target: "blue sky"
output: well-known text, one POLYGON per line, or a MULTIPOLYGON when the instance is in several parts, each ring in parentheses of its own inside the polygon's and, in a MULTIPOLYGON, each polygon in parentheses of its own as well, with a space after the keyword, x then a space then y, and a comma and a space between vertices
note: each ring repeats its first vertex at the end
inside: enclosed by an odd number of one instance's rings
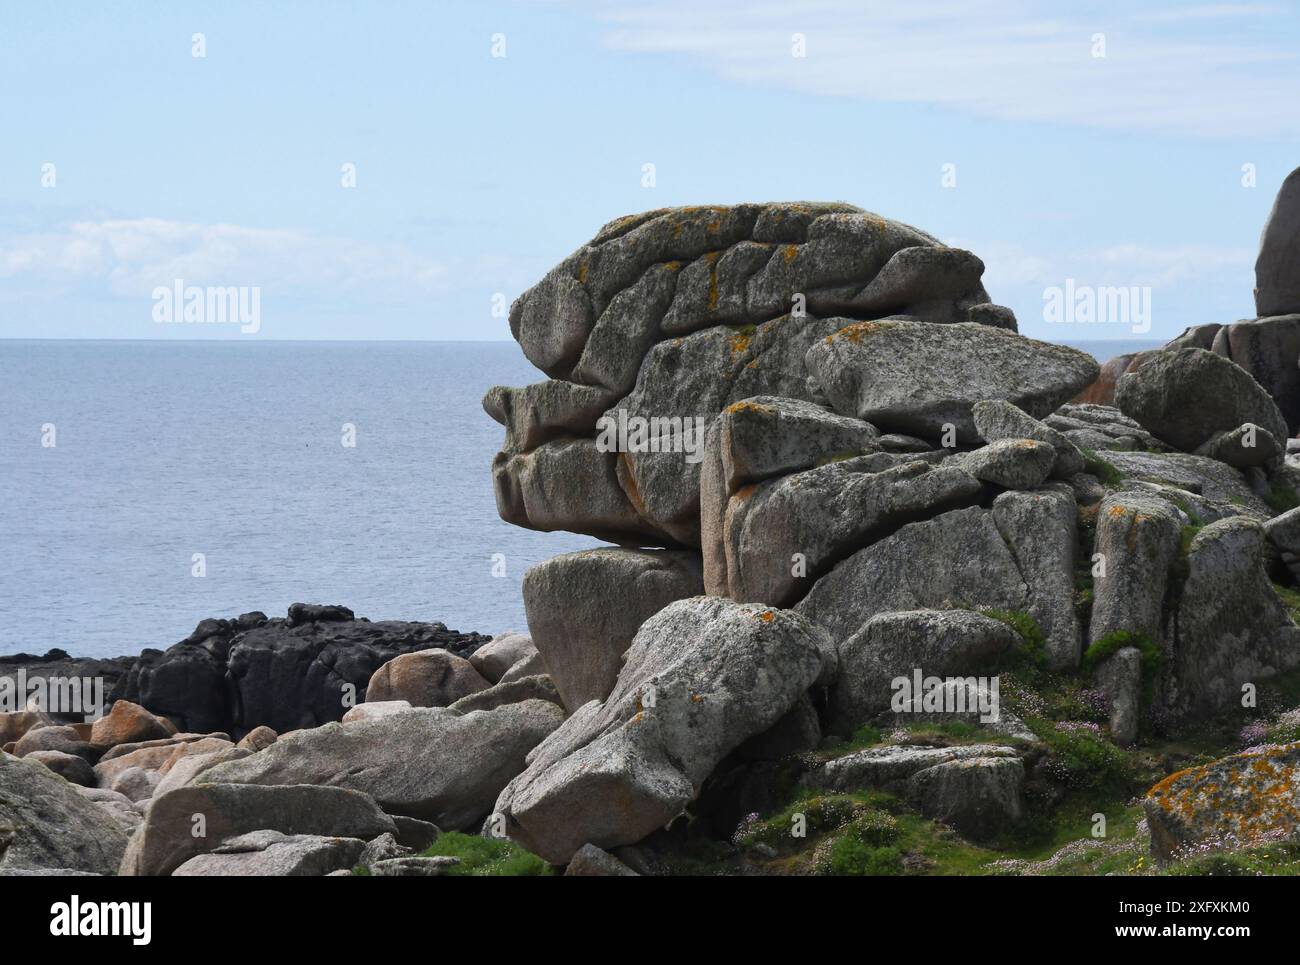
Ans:
POLYGON ((841 199, 918 226, 984 257, 991 297, 1016 309, 1024 333, 1055 338, 1128 337, 1123 326, 1066 330, 1043 321, 1043 288, 1065 284, 1151 287, 1154 337, 1170 337, 1189 324, 1252 316, 1253 261, 1259 233, 1281 179, 1300 163, 1300 8, 1265 3, 1041 3, 1028 0, 865 2, 643 2, 93 3, 0 6, 0 337, 504 339, 509 327, 491 312, 494 293, 513 298, 612 217, 657 206, 750 200, 841 199), (231 326, 155 325, 150 292, 179 278, 188 284, 260 287, 262 326, 252 337, 231 326), (356 188, 341 187, 343 164, 356 164, 356 188), (791 56, 794 33, 805 35, 806 57, 791 56), (655 164, 656 186, 642 187, 643 164, 655 164), (193 34, 203 33, 207 56, 192 57, 193 34), (493 34, 504 34, 506 57, 492 57, 493 34), (1256 186, 1243 186, 1243 165, 1254 165, 1256 186), (941 174, 955 164, 956 187, 943 187, 941 174))

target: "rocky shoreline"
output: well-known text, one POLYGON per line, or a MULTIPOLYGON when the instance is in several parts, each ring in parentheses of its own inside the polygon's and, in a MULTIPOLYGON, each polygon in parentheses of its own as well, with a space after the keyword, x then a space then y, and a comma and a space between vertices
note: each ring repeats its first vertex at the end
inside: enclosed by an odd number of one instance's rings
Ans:
POLYGON ((101 677, 112 712, 92 723, 24 709, 0 717, 0 872, 177 875, 731 874, 1118 873, 1300 867, 1300 588, 1300 468, 1289 454, 1300 426, 1299 171, 1288 179, 1266 229, 1257 276, 1260 319, 1190 329, 1161 349, 1100 366, 1080 351, 1020 336, 1013 312, 989 302, 980 259, 917 229, 844 204, 789 203, 662 209, 613 221, 514 303, 510 329, 546 382, 488 392, 483 407, 506 431, 491 472, 501 518, 526 528, 587 533, 616 545, 555 557, 527 571, 523 589, 530 634, 454 633, 441 624, 359 620, 347 607, 295 604, 284 618, 205 619, 185 641, 129 659, 76 661, 61 652, 0 658, 0 677, 101 677))

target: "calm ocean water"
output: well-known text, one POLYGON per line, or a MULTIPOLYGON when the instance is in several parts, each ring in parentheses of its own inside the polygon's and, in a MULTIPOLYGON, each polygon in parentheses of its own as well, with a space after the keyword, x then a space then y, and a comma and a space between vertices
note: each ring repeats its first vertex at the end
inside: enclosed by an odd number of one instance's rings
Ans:
MULTIPOLYGON (((494 383, 521 385, 542 379, 513 343, 356 343, 40 341, 0 340, 0 654, 61 647, 76 655, 113 656, 171 644, 186 636, 200 619, 257 609, 280 616, 293 601, 341 603, 372 619, 441 620, 453 629, 495 633, 525 626, 519 582, 526 567, 553 555, 601 544, 576 535, 535 533, 507 525, 496 516, 489 466, 504 433, 480 408, 481 395, 494 383), (492 556, 505 555, 506 577, 492 577, 492 556), (340 444, 346 423, 356 426, 356 448, 340 444), (193 576, 194 554, 204 554, 206 576, 193 576), (45 425, 54 426, 56 446, 42 446, 45 425)), ((1134 348, 1131 343, 1078 343, 1102 359, 1134 348)))

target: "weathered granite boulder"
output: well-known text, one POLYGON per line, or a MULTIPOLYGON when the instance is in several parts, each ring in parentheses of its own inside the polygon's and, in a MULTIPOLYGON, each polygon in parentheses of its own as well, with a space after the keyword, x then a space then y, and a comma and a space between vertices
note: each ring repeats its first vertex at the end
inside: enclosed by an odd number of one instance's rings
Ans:
POLYGON ((705 590, 711 595, 728 596, 725 523, 731 499, 746 487, 772 478, 805 470, 834 459, 843 458, 878 450, 879 431, 871 424, 837 415, 820 405, 795 399, 767 396, 744 400, 726 407, 708 428, 700 479, 700 518, 705 590))
POLYGON ((413 707, 440 707, 447 706, 466 696, 486 689, 491 685, 474 667, 469 661, 441 649, 431 649, 397 656, 380 667, 371 677, 366 692, 367 701, 407 700, 413 707))
POLYGON ((493 637, 491 641, 477 648, 469 659, 474 668, 491 684, 497 684, 508 670, 521 660, 525 659, 537 651, 528 634, 513 632, 507 632, 493 637))
POLYGON ((1024 610, 1029 600, 1029 588, 1010 550, 997 529, 992 512, 976 506, 945 513, 929 520, 908 524, 890 536, 854 553, 821 578, 794 609, 827 630, 836 642, 847 639, 877 613, 958 607, 973 609, 1024 610))
POLYGON ((1030 416, 1011 403, 1004 400, 982 400, 971 408, 976 430, 982 439, 989 443, 1005 440, 1028 439, 1049 444, 1055 451, 1055 460, 1050 473, 1056 478, 1067 479, 1085 468, 1085 460, 1078 447, 1059 431, 1030 416))
POLYGON ((55 750, 37 750, 24 755, 24 759, 42 764, 72 784, 87 787, 94 787, 96 783, 94 768, 82 757, 55 750))
POLYGON ((1170 571, 1179 551, 1181 528, 1185 521, 1174 506, 1164 500, 1132 492, 1118 492, 1110 495, 1102 503, 1097 516, 1097 530, 1094 563, 1098 574, 1094 578, 1094 599, 1090 624, 1090 642, 1094 643, 1116 631, 1144 634, 1153 642, 1160 642, 1164 635, 1164 606, 1170 571))
POLYGON ((829 712, 832 732, 846 735, 889 707, 901 690, 894 681, 902 681, 910 695, 914 675, 925 677, 964 676, 989 667, 998 656, 1019 643, 1019 635, 1003 622, 966 610, 919 610, 915 611, 880 613, 839 646, 839 675, 830 692, 829 712))
POLYGON ((1262 317, 1300 312, 1300 168, 1285 178, 1261 235, 1260 250, 1255 266, 1256 282, 1254 295, 1257 314, 1262 317))
POLYGON ((1167 447, 1137 422, 1109 404, 1071 403, 1062 406, 1042 420, 1043 424, 1058 431, 1069 441, 1080 448, 1128 451, 1144 450, 1151 451, 1165 451, 1167 447))
POLYGON ((1165 699, 1170 707, 1185 713, 1202 713, 1240 705, 1243 687, 1300 665, 1300 631, 1270 584, 1263 565, 1264 531, 1258 523, 1241 516, 1208 524, 1193 538, 1187 560, 1188 574, 1181 593, 1177 613, 1177 640, 1173 655, 1172 679, 1165 699))
POLYGON ((542 700, 564 706, 550 675, 538 674, 502 682, 487 689, 467 696, 450 705, 450 709, 465 714, 478 710, 491 710, 504 705, 518 703, 527 700, 542 700))
POLYGON ((939 763, 914 773, 908 780, 907 794, 923 814, 951 825, 966 836, 977 839, 988 838, 1008 829, 1023 816, 1024 764, 1019 758, 998 757, 972 757, 939 763))
POLYGON ((616 219, 512 305, 510 327, 528 359, 553 378, 568 378, 625 391, 641 359, 621 346, 643 347, 666 335, 677 336, 711 326, 767 320, 789 311, 796 295, 804 295, 808 312, 877 315, 905 311, 956 320, 968 306, 989 301, 978 281, 983 265, 967 252, 943 247, 933 236, 845 204, 780 203, 662 209, 616 219))
POLYGON ((693 800, 718 762, 747 739, 768 729, 789 711, 821 673, 823 649, 830 644, 812 624, 791 612, 700 597, 671 604, 644 624, 629 649, 615 689, 605 701, 585 704, 529 756, 528 768, 503 790, 493 810, 504 819, 506 834, 550 862, 565 865, 585 843, 604 848, 633 843, 670 821, 693 800))
POLYGON ((1284 454, 1284 442, 1262 427, 1248 423, 1234 429, 1217 432, 1196 449, 1196 454, 1206 456, 1242 469, 1275 465, 1280 463, 1284 454))
POLYGON ((1056 463, 1056 450, 1048 443, 1026 439, 1000 439, 958 457, 963 468, 978 480, 1011 490, 1033 489, 1046 481, 1056 463))
POLYGON ((380 718, 330 724, 281 736, 271 747, 245 758, 216 765, 196 778, 199 784, 322 785, 362 791, 389 812, 431 821, 446 830, 463 830, 481 822, 506 783, 523 769, 526 755, 564 720, 560 707, 548 701, 532 700, 463 715, 445 708, 418 708, 380 718))
POLYGON ((565 869, 565 876, 639 876, 638 873, 617 858, 595 845, 586 844, 575 853, 565 869))
POLYGON ((1300 742, 1255 749, 1170 775, 1149 790, 1142 804, 1151 832, 1151 855, 1162 862, 1197 849, 1231 850, 1272 838, 1291 836, 1300 824, 1300 804, 1295 791, 1300 778, 1300 742))
POLYGON ((1047 662, 1050 669, 1063 670, 1078 666, 1081 654, 1081 628, 1074 604, 1076 566, 1078 554, 1078 523, 1074 493, 1061 483, 1029 491, 1001 493, 994 501, 992 510, 995 525, 1009 549, 1028 590, 1027 613, 1037 624, 1046 639, 1047 662))
POLYGON ((726 595, 738 601, 789 607, 805 595, 819 577, 847 555, 893 532, 906 523, 978 502, 982 486, 965 469, 952 466, 936 467, 908 456, 880 452, 829 464, 743 488, 728 503, 722 527, 722 544, 726 565, 726 595))
POLYGON ((1224 357, 1197 347, 1159 352, 1136 371, 1125 375, 1116 386, 1116 403, 1121 410, 1159 438, 1184 451, 1193 451, 1219 433, 1253 422, 1279 440, 1288 437, 1286 422, 1269 394, 1243 369, 1224 357))
POLYGON ((30 729, 16 742, 13 752, 16 757, 23 757, 35 751, 56 751, 84 758, 89 762, 97 759, 98 753, 73 725, 54 725, 30 729))
POLYGON ((114 873, 127 845, 127 836, 118 821, 79 792, 78 788, 40 763, 25 760, 0 752, 0 872, 15 869, 65 869, 106 875, 114 873))
POLYGON ((1197 511, 1204 518, 1205 501, 1222 506, 1234 507, 1233 514, 1250 516, 1262 521, 1271 518, 1276 513, 1260 496, 1239 470, 1213 459, 1184 453, 1167 453, 1110 451, 1104 458, 1126 478, 1176 487, 1193 494, 1199 504, 1197 511))
POLYGON ((672 602, 703 593, 700 556, 693 552, 617 549, 586 550, 554 557, 527 570, 523 579, 523 596, 531 637, 566 708, 572 713, 589 700, 603 700, 612 690, 621 668, 623 654, 644 621, 672 602))
POLYGON ((143 707, 126 700, 118 700, 113 703, 110 713, 93 723, 90 742, 101 749, 122 744, 167 738, 171 733, 161 721, 143 707))
POLYGON ((1007 331, 969 323, 938 327, 912 321, 887 319, 850 325, 811 346, 806 359, 808 370, 834 411, 867 421, 887 431, 898 431, 941 439, 947 426, 954 427, 957 441, 968 445, 980 441, 972 414, 974 404, 989 399, 1008 400, 1034 418, 1045 417, 1095 379, 1099 368, 1090 355, 1071 348, 1037 341, 1007 331))
POLYGON ((229 839, 211 851, 188 859, 173 872, 173 876, 321 876, 340 869, 351 869, 360 859, 367 846, 365 841, 355 838, 300 834, 288 835, 278 831, 263 830, 229 839))
POLYGON ((183 786, 155 797, 142 824, 129 841, 118 872, 123 875, 169 875, 196 855, 208 853, 230 840, 252 832, 271 830, 294 836, 299 834, 368 839, 396 831, 396 825, 367 794, 339 787, 313 786, 268 786, 208 783, 183 786))
POLYGON ((819 765, 803 776, 800 782, 806 786, 837 792, 851 792, 877 788, 896 791, 905 790, 908 781, 913 775, 940 764, 956 761, 995 758, 1017 759, 1017 752, 1012 748, 995 744, 974 744, 949 747, 915 745, 868 748, 836 758, 819 765))
POLYGON ((662 209, 615 220, 517 300, 509 313, 512 332, 528 358, 553 381, 519 389, 495 387, 484 398, 484 409, 508 429, 493 471, 499 513, 509 522, 541 530, 570 529, 628 545, 699 545, 699 462, 680 449, 595 445, 602 401, 607 404, 605 419, 623 428, 642 419, 707 424, 730 403, 765 395, 815 402, 803 363, 809 345, 857 319, 901 315, 927 323, 983 323, 976 328, 1015 328, 1014 314, 991 305, 979 279, 984 265, 972 253, 945 246, 926 233, 844 204, 777 203, 662 209))
POLYGON ((1141 698, 1142 686, 1141 653, 1136 647, 1125 647, 1118 650, 1098 667, 1095 675, 1097 684, 1106 697, 1109 713, 1109 725, 1112 737, 1119 746, 1131 746, 1138 737, 1141 720, 1141 698))

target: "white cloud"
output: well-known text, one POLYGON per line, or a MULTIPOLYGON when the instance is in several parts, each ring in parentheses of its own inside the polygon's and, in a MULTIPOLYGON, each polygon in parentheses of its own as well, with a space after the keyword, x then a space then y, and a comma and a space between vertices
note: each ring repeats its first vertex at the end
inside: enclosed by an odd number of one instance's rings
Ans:
POLYGON ((171 286, 177 278, 194 285, 258 286, 270 292, 312 297, 365 292, 367 297, 383 300, 444 292, 452 288, 456 273, 449 265, 401 246, 317 235, 298 230, 253 228, 229 224, 196 224, 150 218, 74 222, 54 229, 0 237, 0 278, 37 281, 49 285, 103 284, 112 295, 147 298, 156 286, 171 286))
POLYGON ((1060 4, 1022 0, 991 0, 978 6, 946 0, 914 0, 892 4, 866 4, 852 0, 822 0, 794 6, 760 1, 700 5, 696 0, 669 0, 656 4, 621 5, 606 1, 595 4, 599 18, 610 26, 604 41, 619 51, 693 56, 727 79, 820 95, 853 97, 871 101, 934 104, 986 117, 1213 136, 1292 136, 1300 123, 1299 53, 1294 42, 1296 13, 1268 4, 1187 5, 1142 15, 1116 3, 1103 13, 1064 13, 1060 4), (806 34, 807 57, 791 56, 791 34, 806 34), (1106 34, 1106 58, 1092 57, 1093 35, 1106 34))

